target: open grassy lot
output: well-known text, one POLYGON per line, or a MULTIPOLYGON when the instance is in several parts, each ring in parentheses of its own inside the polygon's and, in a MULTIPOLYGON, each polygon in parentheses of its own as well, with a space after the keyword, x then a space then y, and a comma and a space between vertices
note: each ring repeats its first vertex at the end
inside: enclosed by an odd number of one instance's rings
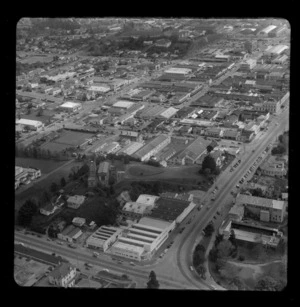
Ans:
POLYGON ((72 146, 76 146, 80 145, 84 142, 89 138, 93 136, 93 134, 87 133, 79 132, 64 130, 61 134, 59 138, 55 140, 55 143, 67 144, 72 146))
POLYGON ((62 151, 67 148, 71 147, 70 145, 66 144, 62 144, 51 141, 51 142, 45 144, 40 147, 46 150, 50 150, 49 151, 53 152, 57 151, 58 152, 62 151))
POLYGON ((65 161, 43 160, 45 159, 24 158, 17 157, 15 160, 15 165, 17 166, 28 167, 32 167, 37 168, 41 170, 42 174, 46 174, 52 171, 65 163, 65 161))

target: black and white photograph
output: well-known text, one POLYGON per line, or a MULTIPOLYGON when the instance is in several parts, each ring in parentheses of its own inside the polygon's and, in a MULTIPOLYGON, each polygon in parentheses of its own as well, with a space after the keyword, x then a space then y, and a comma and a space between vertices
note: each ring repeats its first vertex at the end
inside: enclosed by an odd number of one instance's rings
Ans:
POLYGON ((287 19, 278 17, 226 18, 120 17, 23 17, 16 23, 15 96, 15 181, 14 210, 13 278, 17 287, 58 288, 190 290, 215 292, 234 291, 263 291, 284 292, 287 286, 288 247, 289 161, 289 125, 291 26, 287 19))

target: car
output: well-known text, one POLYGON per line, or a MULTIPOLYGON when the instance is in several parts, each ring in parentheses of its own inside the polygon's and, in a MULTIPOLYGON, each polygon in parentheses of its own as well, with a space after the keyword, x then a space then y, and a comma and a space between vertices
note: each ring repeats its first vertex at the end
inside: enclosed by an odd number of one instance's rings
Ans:
POLYGON ((130 265, 134 266, 136 265, 132 262, 130 262, 130 265))
POLYGON ((190 266, 190 270, 193 271, 194 271, 194 270, 193 266, 190 266))
POLYGON ((237 184, 236 187, 237 188, 241 187, 237 184))

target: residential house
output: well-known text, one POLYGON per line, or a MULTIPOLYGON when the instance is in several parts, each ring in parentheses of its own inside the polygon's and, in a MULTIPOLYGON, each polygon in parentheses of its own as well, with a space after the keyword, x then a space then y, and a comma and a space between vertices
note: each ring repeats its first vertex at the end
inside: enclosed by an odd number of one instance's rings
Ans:
POLYGON ((73 195, 75 196, 70 196, 67 200, 67 206, 70 208, 74 209, 78 209, 84 202, 86 197, 82 195, 73 195))
POLYGON ((77 227, 76 227, 73 225, 69 225, 69 226, 65 228, 62 232, 57 235, 58 238, 62 240, 67 241, 71 243, 75 241, 82 235, 82 230, 77 227))
POLYGON ((53 205, 52 203, 48 203, 47 205, 41 208, 40 209, 40 213, 44 215, 48 216, 54 213, 58 208, 58 207, 53 205))
POLYGON ((50 272, 48 276, 49 282, 50 284, 61 287, 70 287, 74 286, 75 282, 76 272, 76 267, 73 266, 69 263, 62 262, 62 263, 51 272, 50 272))
POLYGON ((238 140, 240 133, 241 132, 236 129, 226 129, 225 131, 224 129, 223 136, 221 136, 225 139, 234 140, 238 140))

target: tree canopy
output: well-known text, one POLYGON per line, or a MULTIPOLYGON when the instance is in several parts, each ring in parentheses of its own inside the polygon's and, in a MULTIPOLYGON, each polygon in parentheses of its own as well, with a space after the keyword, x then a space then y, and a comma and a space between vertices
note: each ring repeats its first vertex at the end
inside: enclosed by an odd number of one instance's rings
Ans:
POLYGON ((154 271, 151 271, 149 275, 149 281, 147 283, 147 288, 150 289, 158 289, 159 287, 159 282, 157 280, 156 275, 154 271))
POLYGON ((209 155, 207 155, 204 159, 202 165, 202 170, 204 171, 206 169, 210 169, 210 172, 213 173, 215 172, 216 168, 216 163, 214 159, 214 158, 209 155))
POLYGON ((32 218, 37 212, 38 211, 38 207, 35 201, 31 199, 27 199, 20 209, 18 213, 18 224, 22 226, 28 226, 31 224, 32 218))

